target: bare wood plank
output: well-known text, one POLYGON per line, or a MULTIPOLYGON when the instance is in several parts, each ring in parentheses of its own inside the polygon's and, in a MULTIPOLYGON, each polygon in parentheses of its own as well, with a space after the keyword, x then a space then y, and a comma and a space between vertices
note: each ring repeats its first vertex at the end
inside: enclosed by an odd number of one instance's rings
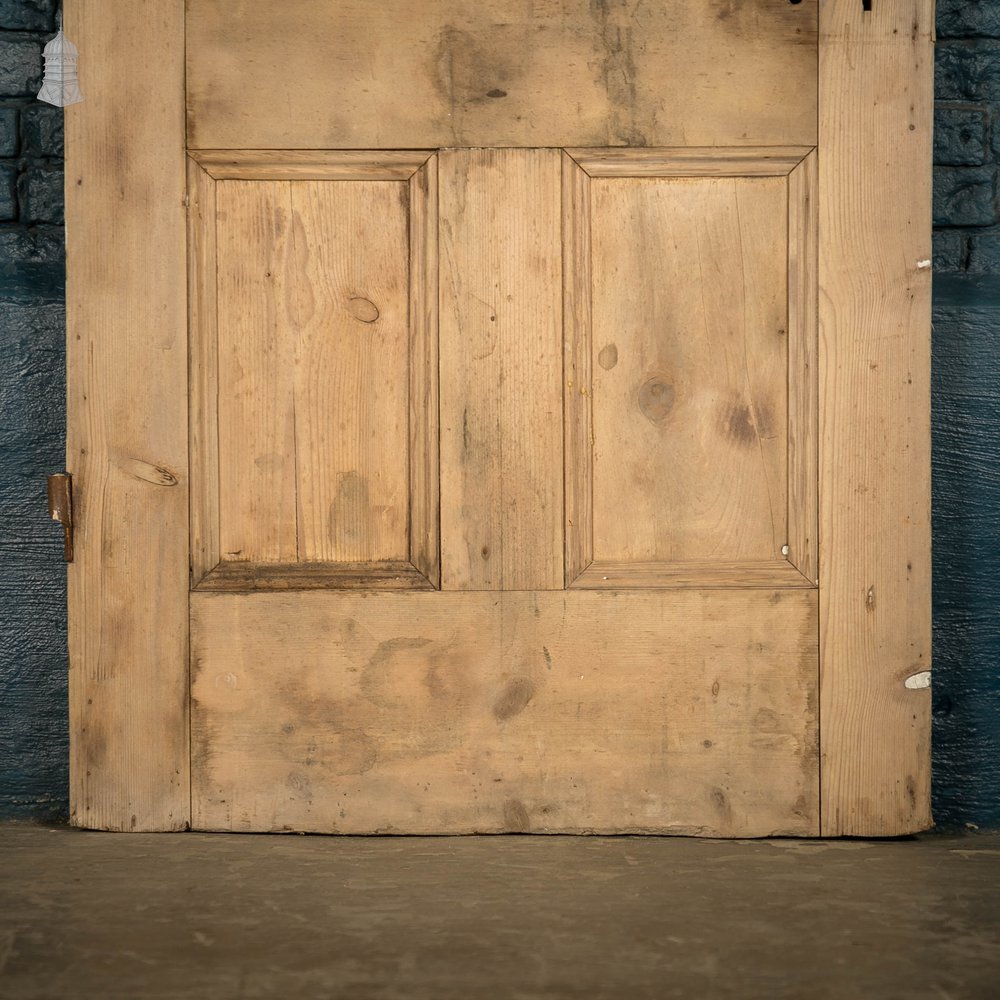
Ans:
POLYGON ((818 210, 816 193, 817 175, 817 156, 812 152, 790 175, 788 193, 789 230, 788 373, 788 560, 809 580, 818 582, 819 529, 818 524, 818 362, 817 356, 818 290, 817 252, 818 210))
POLYGON ((242 4, 237 17, 230 6, 210 0, 192 0, 188 5, 189 144, 196 148, 388 148, 503 145, 529 147, 814 144, 815 136, 817 0, 769 0, 720 6, 693 0, 654 3, 626 0, 612 4, 569 0, 516 4, 503 0, 386 0, 378 4, 286 0, 280 4, 242 4))
POLYGON ((787 539, 787 363, 786 184, 784 178, 592 179, 593 329, 593 457, 594 559, 624 562, 747 561, 777 559, 787 539))
POLYGON ((653 832, 714 836, 815 835, 818 828, 818 774, 816 740, 816 593, 810 590, 667 592, 663 593, 371 594, 326 593, 233 595, 193 594, 195 826, 229 830, 299 830, 349 833, 590 832, 653 832))
POLYGON ((68 414, 67 468, 73 475, 77 532, 75 561, 69 567, 70 820, 77 826, 116 830, 179 830, 189 823, 189 764, 187 710, 188 473, 183 50, 183 2, 171 0, 113 7, 94 0, 76 0, 66 9, 66 30, 87 56, 84 80, 86 101, 67 110, 68 414))
POLYGON ((219 498, 218 377, 216 203, 215 182, 200 166, 188 159, 188 253, 190 412, 189 440, 191 485, 190 497, 191 581, 195 584, 218 563, 221 557, 219 498))
POLYGON ((287 562, 298 558, 295 405, 295 340, 288 329, 285 305, 297 279, 289 248, 291 236, 290 193, 288 182, 225 181, 216 185, 218 245, 217 249, 219 498, 221 555, 226 560, 287 562))
POLYGON ((403 182, 294 182, 290 184, 292 238, 287 286, 289 297, 283 335, 294 340, 293 408, 298 512, 298 557, 300 561, 364 561, 408 559, 409 551, 409 314, 409 189, 403 182))
POLYGON ((440 154, 441 282, 441 531, 443 588, 467 590, 561 589, 563 585, 561 246, 560 152, 553 150, 484 150, 445 150, 440 154))
POLYGON ((408 180, 426 161, 432 152, 424 150, 378 150, 210 149, 206 150, 192 150, 190 154, 212 178, 221 179, 268 180, 408 180))
POLYGON ((593 561, 591 364, 592 339, 591 312, 590 180, 588 176, 570 156, 564 153, 562 163, 563 233, 564 417, 565 563, 565 585, 569 586, 593 561))
POLYGON ((409 180, 410 298, 409 416, 410 478, 410 561, 436 586, 440 585, 439 474, 439 435, 438 273, 438 186, 437 157, 431 157, 409 180))
POLYGON ((600 560, 594 562, 572 582, 572 588, 594 590, 678 588, 815 588, 815 583, 804 576, 793 566, 785 560, 732 562, 697 561, 685 562, 619 562, 600 560))
POLYGON ((884 836, 910 833, 930 826, 930 693, 905 687, 906 678, 931 667, 929 432, 930 248, 933 3, 929 0, 881 0, 870 13, 848 0, 830 0, 823 6, 819 149, 820 409, 822 814, 824 835, 884 836))
POLYGON ((807 145, 782 147, 691 147, 626 149, 616 148, 584 149, 570 149, 566 152, 592 177, 727 177, 784 176, 790 173, 811 150, 807 145))
POLYGON ((304 590, 327 589, 380 590, 431 590, 435 587, 420 571, 406 561, 379 561, 348 563, 249 563, 231 562, 218 565, 200 581, 196 589, 200 591, 239 592, 258 590, 304 590))

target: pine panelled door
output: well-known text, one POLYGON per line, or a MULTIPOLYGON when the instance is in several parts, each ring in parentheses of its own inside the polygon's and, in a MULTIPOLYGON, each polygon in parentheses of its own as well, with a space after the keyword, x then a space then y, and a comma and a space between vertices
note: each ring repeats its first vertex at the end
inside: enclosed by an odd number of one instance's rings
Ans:
POLYGON ((67 110, 69 472, 73 475, 76 560, 69 566, 73 823, 96 829, 415 833, 584 832, 767 836, 899 835, 929 826, 929 439, 931 0, 767 0, 353 0, 66 2, 66 31, 79 46, 84 102, 67 110))

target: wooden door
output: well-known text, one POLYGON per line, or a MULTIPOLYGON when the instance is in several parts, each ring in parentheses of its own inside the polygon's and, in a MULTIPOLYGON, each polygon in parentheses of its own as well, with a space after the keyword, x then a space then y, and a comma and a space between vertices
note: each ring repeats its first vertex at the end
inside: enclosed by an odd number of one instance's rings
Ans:
POLYGON ((928 823, 927 408, 929 4, 888 0, 870 12, 847 0, 702 4, 535 2, 240 5, 160 0, 140 17, 79 0, 67 14, 93 69, 79 120, 70 119, 70 446, 80 530, 71 586, 74 823, 93 827, 351 832, 657 832, 729 836, 900 833, 928 823), (110 230, 101 260, 83 257, 73 216, 110 230), (115 48, 125 17, 134 48, 115 48))

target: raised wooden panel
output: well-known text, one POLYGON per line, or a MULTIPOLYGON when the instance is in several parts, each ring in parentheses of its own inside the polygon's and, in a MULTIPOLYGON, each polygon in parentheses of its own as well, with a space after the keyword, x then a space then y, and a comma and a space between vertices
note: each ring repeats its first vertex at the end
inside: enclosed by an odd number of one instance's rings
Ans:
POLYGON ((691 146, 815 144, 816 129, 817 0, 752 0, 673 0, 669 2, 565 0, 389 0, 378 3, 287 0, 281 4, 188 0, 187 29, 188 137, 195 148, 419 148, 447 146, 691 146))
POLYGON ((575 150, 567 161, 564 230, 576 257, 587 256, 566 278, 567 582, 577 587, 686 586, 705 572, 704 585, 740 586, 742 566, 747 586, 815 586, 790 559, 793 533, 797 551, 814 552, 816 495, 815 399, 815 274, 814 174, 807 150, 791 150, 758 163, 722 149, 714 168, 704 150, 694 157, 662 150, 657 165, 653 151, 601 153, 575 150))
POLYGON ((202 157, 191 169, 193 431, 195 583, 214 589, 317 586, 326 565, 328 586, 429 584, 437 581, 436 384, 436 314, 424 304, 436 295, 434 192, 426 154, 407 154, 388 164, 334 153, 317 159, 312 180, 298 179, 301 163, 237 152, 222 160, 202 157), (237 178, 244 166, 252 179, 237 178), (268 177, 258 168, 267 160, 268 177))
POLYGON ((506 590, 561 589, 563 585, 563 512, 561 286, 561 159, 558 150, 488 150, 445 150, 439 155, 440 187, 441 514, 442 588, 454 590, 506 590))
POLYGON ((619 593, 383 594, 192 595, 194 823, 198 828, 228 830, 295 830, 352 833, 647 832, 718 836, 815 835, 818 829, 816 592, 772 590, 619 593))

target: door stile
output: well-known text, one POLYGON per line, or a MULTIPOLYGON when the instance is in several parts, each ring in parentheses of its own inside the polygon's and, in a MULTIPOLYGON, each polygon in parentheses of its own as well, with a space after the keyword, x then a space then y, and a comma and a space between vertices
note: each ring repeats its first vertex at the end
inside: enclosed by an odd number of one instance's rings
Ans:
POLYGON ((66 112, 68 469, 74 477, 77 522, 76 559, 69 567, 70 805, 73 825, 108 830, 178 830, 188 828, 190 813, 188 711, 188 509, 184 78, 184 4, 179 0, 152 0, 145 4, 111 5, 93 0, 76 0, 66 5, 66 30, 82 51, 81 78, 86 100, 66 112))
POLYGON ((829 0, 821 6, 819 186, 820 198, 820 608, 822 832, 825 836, 899 836, 930 826, 930 693, 928 689, 931 649, 930 562, 930 437, 931 149, 934 5, 931 0, 878 0, 868 12, 854 0, 829 0))

